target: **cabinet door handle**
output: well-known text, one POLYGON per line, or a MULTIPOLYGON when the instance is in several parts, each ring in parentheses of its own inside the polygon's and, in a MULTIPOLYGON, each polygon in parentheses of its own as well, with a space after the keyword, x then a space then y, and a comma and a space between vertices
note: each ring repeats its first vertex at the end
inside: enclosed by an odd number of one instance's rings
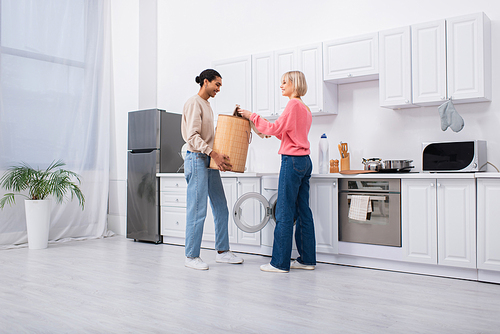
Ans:
POLYGON ((336 182, 333 182, 332 185, 335 186, 336 186, 336 182))
POLYGON ((433 187, 434 187, 434 183, 431 183, 430 186, 433 187))
POLYGON ((441 184, 439 183, 436 184, 438 185, 436 186, 441 187, 441 184))
POLYGON ((409 100, 405 100, 405 103, 408 104, 409 104, 409 100))
POLYGON ((177 182, 175 185, 177 188, 179 186, 177 182))
POLYGON ((352 74, 350 73, 346 76, 351 77, 352 77, 352 74))

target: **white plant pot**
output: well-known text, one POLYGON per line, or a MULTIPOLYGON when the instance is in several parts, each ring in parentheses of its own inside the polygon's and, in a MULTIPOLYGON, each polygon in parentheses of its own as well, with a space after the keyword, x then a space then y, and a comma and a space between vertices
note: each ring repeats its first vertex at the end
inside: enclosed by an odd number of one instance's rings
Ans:
POLYGON ((48 244, 51 209, 51 200, 25 200, 25 207, 28 241, 29 249, 43 249, 47 248, 48 244))

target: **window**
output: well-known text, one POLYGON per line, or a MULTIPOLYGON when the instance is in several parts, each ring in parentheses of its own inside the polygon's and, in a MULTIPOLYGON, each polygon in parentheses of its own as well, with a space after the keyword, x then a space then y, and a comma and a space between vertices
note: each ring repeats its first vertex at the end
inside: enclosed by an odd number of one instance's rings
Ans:
MULTIPOLYGON (((25 161, 35 165, 40 164, 45 165, 55 159, 64 159, 68 164, 78 159, 90 147, 86 145, 96 145, 91 134, 96 128, 95 117, 92 117, 93 99, 88 97, 92 95, 93 68, 89 57, 87 44, 94 40, 89 24, 92 4, 85 0, 0 0, 0 82, 1 88, 0 103, 0 162, 10 164, 25 161), (86 144, 81 142, 90 139, 86 144)), ((86 164, 93 164, 90 156, 86 164)))

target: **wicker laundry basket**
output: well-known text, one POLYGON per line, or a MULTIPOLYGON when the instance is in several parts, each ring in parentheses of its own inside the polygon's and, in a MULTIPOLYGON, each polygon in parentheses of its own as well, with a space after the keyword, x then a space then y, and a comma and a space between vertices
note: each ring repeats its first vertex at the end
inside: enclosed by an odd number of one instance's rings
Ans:
MULTIPOLYGON (((219 115, 216 128, 213 149, 215 152, 229 156, 233 172, 244 173, 247 156, 248 148, 251 138, 251 131, 250 122, 246 119, 238 117, 226 115, 219 115)), ((213 159, 210 163, 210 168, 215 169, 219 169, 213 159)))

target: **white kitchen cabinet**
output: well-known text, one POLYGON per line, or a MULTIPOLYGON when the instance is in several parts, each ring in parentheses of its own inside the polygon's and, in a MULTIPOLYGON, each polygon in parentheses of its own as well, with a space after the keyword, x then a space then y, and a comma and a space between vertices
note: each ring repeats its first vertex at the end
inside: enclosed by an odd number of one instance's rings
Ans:
POLYGON ((455 103, 479 102, 491 100, 491 48, 490 21, 484 13, 469 15, 415 25, 411 26, 412 44, 412 67, 413 89, 413 103, 424 106, 439 105, 449 98, 455 103))
MULTIPOLYGON (((187 184, 183 175, 178 177, 160 177, 160 203, 161 217, 160 224, 161 232, 165 242, 185 245, 186 229, 186 202, 187 184)), ((237 193, 236 186, 236 178, 222 178, 222 183, 230 213, 236 200, 237 193)), ((207 215, 203 230, 203 241, 215 241, 215 226, 210 201, 208 201, 207 210, 207 215)), ((230 242, 234 243, 238 242, 237 229, 232 220, 231 214, 229 215, 228 232, 230 242)))
POLYGON ((338 254, 338 194, 337 179, 333 179, 327 178, 323 179, 319 178, 315 178, 310 180, 310 206, 313 213, 316 241, 316 251, 319 253, 334 254, 338 254))
POLYGON ((475 191, 475 183, 473 179, 402 179, 402 237, 403 257, 408 261, 468 268, 476 268, 475 191))
POLYGON ((500 178, 496 179, 478 179, 477 182, 477 269, 500 271, 500 242, 498 241, 500 234, 500 178))
MULTIPOLYGON (((261 246, 261 232, 249 233, 243 231, 237 228, 232 217, 232 210, 237 199, 236 197, 235 200, 232 204, 230 211, 230 222, 237 231, 237 244, 261 246)), ((251 192, 261 193, 260 188, 260 179, 253 177, 239 177, 237 180, 237 190, 238 198, 242 196, 243 194, 251 192)), ((251 221, 260 222, 261 220, 261 207, 259 201, 248 201, 242 209, 242 216, 251 221)))
POLYGON ((306 45, 293 48, 276 51, 274 54, 275 58, 275 115, 279 117, 285 108, 290 98, 282 96, 280 87, 281 83, 281 76, 286 72, 296 70, 303 72, 305 76, 308 88, 306 95, 301 98, 310 109, 313 116, 335 114, 337 113, 337 85, 323 82, 323 64, 322 43, 316 43, 314 44, 306 45))
POLYGON ((330 81, 337 83, 343 83, 373 80, 378 79, 379 70, 378 65, 378 33, 373 33, 364 35, 334 40, 323 43, 323 55, 324 71, 323 80, 330 81))
POLYGON ((436 200, 437 196, 435 188, 436 179, 402 179, 401 199, 402 239, 403 258, 407 261, 432 264, 437 264, 437 229, 436 200))
MULTIPOLYGON (((186 200, 187 184, 183 176, 177 177, 160 177, 161 190, 160 194, 161 198, 161 232, 166 242, 184 245, 185 241, 186 219, 186 200)), ((223 177, 222 181, 229 211, 228 230, 229 242, 234 244, 253 245, 260 245, 260 232, 254 233, 245 233, 237 228, 232 217, 232 210, 239 196, 247 192, 260 192, 260 179, 253 177, 223 177)), ((215 227, 213 215, 209 199, 207 205, 207 215, 205 220, 202 241, 202 246, 212 247, 215 240, 215 227)), ((252 204, 243 208, 245 217, 260 219, 260 207, 255 204, 252 204)))
POLYGON ((219 114, 232 115, 236 104, 239 104, 243 109, 252 110, 252 76, 251 65, 252 63, 251 56, 245 56, 225 60, 215 61, 212 64, 214 69, 217 70, 222 77, 222 86, 220 91, 216 96, 211 103, 215 114, 219 114))
POLYGON ((412 96, 412 76, 411 72, 412 68, 411 57, 411 33, 410 26, 398 28, 379 32, 379 88, 380 106, 394 109, 416 107, 413 103, 412 96))
POLYGON ((437 179, 438 209, 438 264, 443 265, 456 266, 470 268, 476 268, 476 192, 474 179, 437 179))
POLYGON ((307 81, 308 90, 306 94, 302 99, 304 102, 310 109, 313 115, 318 115, 337 114, 337 85, 330 83, 325 83, 323 79, 323 62, 322 43, 318 43, 309 45, 298 47, 298 69, 303 72, 307 81))
POLYGON ((413 93, 413 103, 423 105, 434 105, 437 103, 442 103, 447 99, 446 82, 446 39, 445 20, 439 20, 411 26, 412 54, 412 71, 413 93))
MULTIPOLYGON (((260 246, 261 238, 261 232, 251 233, 244 232, 237 228, 232 217, 234 205, 240 196, 249 192, 255 192, 260 193, 260 179, 253 177, 223 177, 222 180, 227 202, 229 214, 228 228, 229 242, 234 244, 249 245, 255 245, 260 246)), ((210 205, 208 205, 207 214, 204 227, 203 241, 215 242, 215 227, 213 213, 210 205)), ((248 219, 254 219, 260 221, 260 206, 255 202, 247 204, 243 209, 243 215, 248 219)))
POLYGON ((252 111, 263 117, 267 117, 275 115, 275 96, 276 86, 279 86, 279 81, 275 80, 274 63, 274 52, 267 52, 259 54, 252 55, 252 103, 253 107, 252 111))
POLYGON ((161 235, 171 237, 179 238, 179 243, 184 245, 185 232, 186 226, 186 196, 187 184, 183 175, 178 176, 179 177, 160 178, 160 223, 161 235))
POLYGON ((491 66, 491 43, 490 20, 483 12, 474 14, 451 18, 446 20, 447 38, 447 69, 448 97, 458 102, 478 102, 491 100, 491 77, 492 73, 491 66))
POLYGON ((286 72, 294 70, 299 70, 298 66, 297 53, 297 48, 291 48, 275 51, 274 54, 275 64, 274 68, 275 72, 274 78, 276 83, 273 88, 275 92, 275 116, 280 116, 289 100, 287 97, 282 96, 280 87, 281 83, 281 76, 286 72))

